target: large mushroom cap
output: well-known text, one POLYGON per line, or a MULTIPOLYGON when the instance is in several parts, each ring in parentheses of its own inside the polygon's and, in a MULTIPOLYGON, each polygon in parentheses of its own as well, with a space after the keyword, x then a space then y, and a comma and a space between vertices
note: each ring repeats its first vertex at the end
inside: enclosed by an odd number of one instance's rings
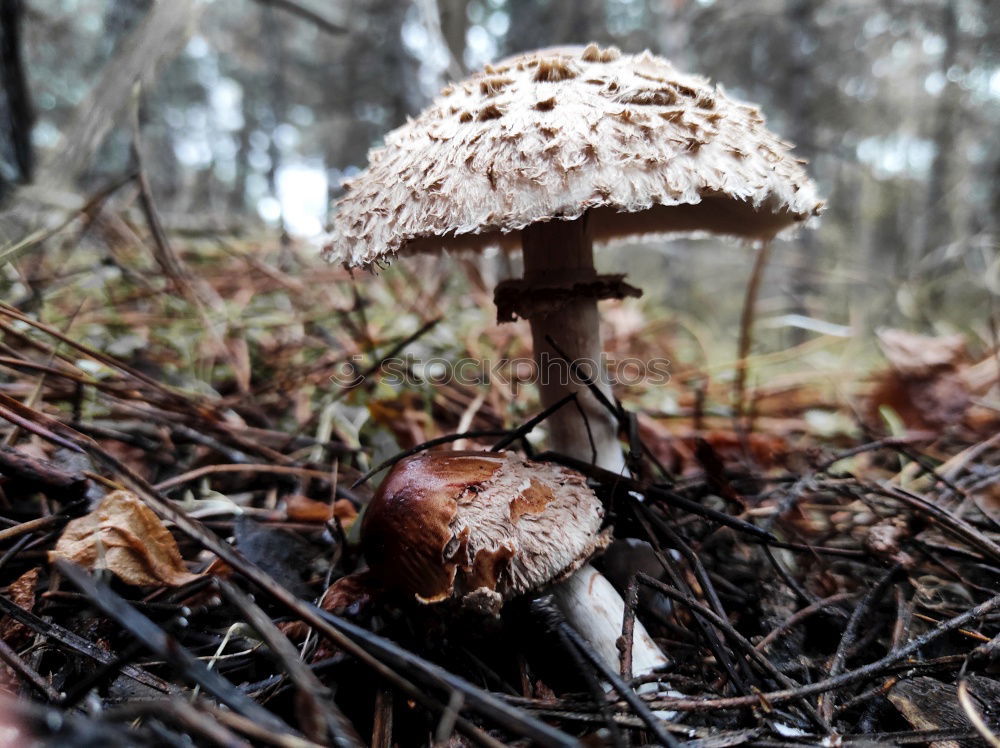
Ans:
POLYGON ((790 155, 791 146, 767 130, 758 108, 734 101, 703 78, 679 73, 668 61, 648 53, 625 55, 593 45, 583 48, 555 48, 514 57, 447 88, 423 113, 387 135, 384 147, 371 150, 369 167, 349 184, 347 194, 336 204, 335 224, 324 249, 328 259, 361 266, 388 261, 396 252, 444 249, 478 249, 493 245, 519 247, 519 230, 534 222, 575 219, 590 210, 591 231, 597 240, 648 235, 714 233, 763 240, 819 212, 822 205, 800 161, 790 155))
POLYGON ((384 480, 365 513, 362 528, 362 544, 370 567, 386 584, 427 604, 454 598, 475 608, 496 613, 505 600, 557 581, 578 568, 608 542, 601 530, 604 508, 580 474, 558 465, 528 462, 512 452, 428 452, 398 463, 384 480))

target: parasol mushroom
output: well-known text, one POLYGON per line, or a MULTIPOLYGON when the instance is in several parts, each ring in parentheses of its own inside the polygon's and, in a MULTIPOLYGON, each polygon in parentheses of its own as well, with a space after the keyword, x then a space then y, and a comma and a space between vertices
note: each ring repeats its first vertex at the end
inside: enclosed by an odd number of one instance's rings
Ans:
MULTIPOLYGON (((601 378, 598 300, 640 294, 619 275, 598 275, 591 250, 595 241, 671 235, 723 234, 751 241, 765 241, 819 213, 822 205, 801 163, 790 155, 791 146, 767 130, 758 108, 732 100, 702 78, 680 73, 669 62, 651 54, 627 55, 592 44, 584 48, 558 48, 516 56, 445 88, 429 108, 386 136, 385 145, 370 152, 368 168, 351 181, 336 206, 335 223, 323 249, 327 259, 353 266, 381 266, 399 254, 491 248, 523 249, 524 278, 506 281, 495 290, 499 321, 527 318, 531 325, 542 405, 552 406, 570 392, 577 392, 579 409, 563 407, 548 420, 552 448, 616 472, 625 470, 616 421, 581 382, 565 377, 565 363, 547 346, 549 337, 607 393, 610 387, 601 378)), ((564 610, 601 607, 585 598, 589 591, 610 583, 578 584, 583 575, 600 578, 584 565, 557 595, 564 610)), ((607 643, 605 633, 590 632, 589 640, 599 650, 607 643)), ((621 620, 622 601, 618 596, 607 618, 621 620)), ((636 675, 649 670, 636 663, 636 675)))
POLYGON ((545 342, 550 335, 564 354, 596 379, 601 379, 598 300, 640 294, 619 275, 598 275, 594 267, 593 241, 669 235, 722 234, 749 240, 767 240, 819 213, 822 206, 801 163, 790 155, 790 147, 767 129, 758 108, 734 101, 702 78, 678 72, 669 62, 652 54, 626 55, 591 44, 585 48, 562 47, 513 57, 446 88, 427 110, 386 136, 384 147, 370 151, 368 168, 351 181, 336 206, 335 223, 324 248, 326 258, 356 267, 387 264, 396 254, 499 247, 523 250, 524 277, 500 284, 494 293, 500 322, 522 317, 530 320, 542 403, 546 408, 576 390, 580 408, 563 408, 548 420, 552 448, 576 457, 618 472, 624 468, 615 420, 580 381, 566 381, 565 364, 545 342))
MULTIPOLYGON (((602 660, 617 669, 619 655, 616 642, 622 630, 623 602, 610 583, 586 562, 610 542, 610 531, 601 529, 605 509, 580 473, 551 463, 530 463, 513 452, 424 452, 397 464, 382 483, 363 516, 361 540, 366 559, 381 586, 426 604, 455 601, 466 607, 496 616, 507 599, 551 587, 568 621, 593 646, 602 660)), ((643 675, 668 662, 638 621, 633 632, 632 669, 643 675)))

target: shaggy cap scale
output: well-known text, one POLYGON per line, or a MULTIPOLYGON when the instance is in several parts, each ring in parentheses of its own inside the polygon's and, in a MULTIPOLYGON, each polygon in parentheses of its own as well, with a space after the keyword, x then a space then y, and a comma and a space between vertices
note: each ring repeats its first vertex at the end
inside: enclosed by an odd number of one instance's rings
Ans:
POLYGON ((764 240, 820 212, 822 205, 800 161, 789 155, 791 146, 767 130, 758 108, 734 101, 703 78, 679 73, 668 61, 648 53, 623 56, 615 49, 592 46, 546 50, 511 58, 444 89, 429 109, 386 136, 385 146, 369 152, 369 168, 347 185, 348 193, 337 202, 334 225, 323 252, 327 258, 354 266, 388 262, 396 252, 482 248, 495 245, 518 249, 520 229, 535 222, 574 219, 589 211, 593 235, 598 241, 647 235, 715 233, 764 240))

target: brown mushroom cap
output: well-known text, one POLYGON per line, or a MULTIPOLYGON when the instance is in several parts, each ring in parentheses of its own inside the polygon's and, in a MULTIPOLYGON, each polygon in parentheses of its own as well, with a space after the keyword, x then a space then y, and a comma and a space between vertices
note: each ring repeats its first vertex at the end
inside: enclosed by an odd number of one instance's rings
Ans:
POLYGON ((495 614, 505 600, 563 578, 583 564, 608 541, 600 531, 604 508, 579 473, 553 464, 530 463, 512 452, 428 452, 398 463, 382 483, 366 511, 362 526, 362 545, 369 564, 386 585, 428 604, 452 598, 495 614))
POLYGON ((628 55, 593 45, 583 48, 554 48, 510 58, 444 90, 427 110, 386 136, 384 147, 371 150, 369 167, 349 184, 347 194, 337 203, 335 223, 324 250, 328 259, 360 266, 387 261, 400 250, 479 249, 493 245, 519 248, 519 230, 534 222, 575 219, 588 210, 596 241, 646 235, 716 233, 763 240, 818 213, 822 205, 801 163, 789 154, 791 146, 767 130, 758 108, 734 101, 703 78, 677 72, 668 61, 648 53, 628 55))

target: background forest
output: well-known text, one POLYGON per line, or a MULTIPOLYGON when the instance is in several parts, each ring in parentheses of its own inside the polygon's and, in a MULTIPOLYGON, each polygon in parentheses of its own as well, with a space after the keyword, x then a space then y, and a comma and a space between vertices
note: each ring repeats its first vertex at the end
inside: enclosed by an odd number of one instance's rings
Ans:
MULTIPOLYGON (((818 230, 777 246, 761 308, 763 330, 782 345, 808 338, 802 327, 837 332, 836 324, 863 332, 888 323, 928 330, 955 327, 987 340, 988 308, 1000 288, 1000 260, 996 251, 1000 202, 1000 26, 988 0, 745 0, 721 3, 704 0, 343 0, 336 2, 176 2, 176 42, 184 47, 143 90, 140 114, 146 165, 151 187, 169 229, 255 232, 262 223, 269 232, 307 239, 319 234, 343 177, 364 166, 367 151, 384 133, 420 110, 446 81, 511 53, 543 46, 594 41, 632 51, 655 50, 683 69, 710 76, 735 96, 761 104, 772 128, 796 144, 829 204, 818 230)), ((42 169, 59 168, 61 183, 86 194, 131 169, 131 129, 126 121, 112 129, 95 157, 69 167, 53 155, 67 149, 65 127, 124 38, 150 12, 151 0, 4 0, 5 90, 0 105, 0 190, 42 169), (12 44, 19 42, 27 97, 13 85, 12 44)), ((642 247, 604 260, 642 277, 660 277, 661 285, 645 283, 648 301, 696 315, 709 329, 732 326, 749 256, 741 249, 710 240, 642 247)))

